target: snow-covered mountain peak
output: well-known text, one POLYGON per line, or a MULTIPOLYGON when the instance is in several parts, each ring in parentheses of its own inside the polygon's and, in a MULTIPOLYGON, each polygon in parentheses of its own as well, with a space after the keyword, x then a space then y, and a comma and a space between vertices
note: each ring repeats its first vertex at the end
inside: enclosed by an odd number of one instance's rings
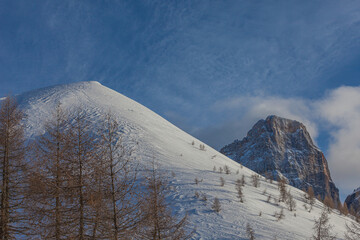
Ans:
POLYGON ((98 120, 101 115, 109 112, 113 112, 124 121, 136 122, 140 125, 144 125, 141 122, 146 121, 144 115, 148 118, 157 116, 156 117, 162 124, 169 123, 153 112, 140 104, 121 94, 94 81, 88 82, 80 82, 53 86, 31 91, 17 96, 18 101, 28 117, 27 121, 28 129, 27 133, 30 135, 34 135, 41 134, 43 122, 41 121, 50 119, 52 115, 50 114, 59 103, 64 109, 71 111, 76 111, 78 108, 88 112, 89 116, 95 120, 98 120))
MULTIPOLYGON (((286 205, 277 201, 279 194, 276 182, 271 183, 260 177, 260 187, 252 187, 251 180, 254 172, 232 160, 183 131, 149 109, 125 96, 96 82, 80 82, 76 83, 55 86, 32 91, 17 96, 20 106, 25 112, 27 116, 25 121, 27 137, 35 137, 43 133, 44 123, 50 119, 56 106, 60 103, 65 110, 73 110, 80 109, 87 112, 90 117, 95 123, 100 122, 104 114, 111 111, 119 121, 122 129, 124 144, 134 146, 134 156, 142 166, 154 158, 169 176, 171 190, 168 200, 172 205, 174 213, 180 217, 188 214, 190 226, 196 229, 193 239, 246 239, 246 226, 248 222, 254 230, 256 239, 307 239, 311 236, 314 219, 320 215, 323 205, 317 200, 314 207, 310 213, 303 208, 303 192, 295 188, 287 186, 297 203, 296 212, 286 210, 286 205), (240 203, 238 199, 234 183, 244 175, 246 183, 243 188, 244 202, 240 203), (220 201, 222 210, 218 214, 210 208, 216 196, 220 201), (283 207, 285 220, 277 221, 274 214, 280 212, 283 207), (230 174, 220 173, 219 168, 224 169, 226 165, 231 170, 230 174), (220 178, 224 179, 224 187, 220 183, 220 178), (194 182, 198 178, 198 185, 194 182)), ((333 230, 341 238, 345 229, 345 222, 351 220, 334 212, 330 217, 330 222, 334 226, 333 230)))
POLYGON ((33 98, 39 97, 39 95, 51 97, 54 97, 54 100, 61 95, 68 94, 79 91, 86 91, 90 89, 95 88, 104 87, 99 82, 95 81, 85 81, 83 82, 78 82, 66 84, 61 84, 47 87, 34 90, 27 92, 24 93, 18 96, 18 100, 21 102, 32 99, 33 98))
MULTIPOLYGON (((193 161, 197 158, 202 158, 197 155, 209 155, 214 156, 220 153, 206 145, 206 151, 199 151, 199 145, 203 143, 184 132, 160 116, 144 106, 121 94, 96 82, 91 82, 81 82, 54 86, 31 91, 17 96, 18 101, 27 116, 26 122, 27 128, 27 136, 36 136, 43 133, 43 129, 44 123, 52 117, 52 113, 59 103, 63 109, 71 111, 76 111, 80 109, 87 112, 88 116, 95 122, 101 121, 101 117, 105 114, 109 112, 113 113, 119 120, 123 128, 125 141, 137 142, 142 145, 140 151, 147 151, 142 155, 153 158, 159 155, 172 156, 172 157, 163 162, 163 157, 158 159, 164 164, 168 165, 172 158, 177 157, 171 164, 172 166, 177 165, 180 155, 184 156, 188 155, 187 161, 182 161, 179 165, 200 168, 207 166, 210 170, 216 161, 193 161), (194 141, 194 145, 190 145, 194 141)), ((222 158, 231 165, 239 165, 223 156, 222 158)))

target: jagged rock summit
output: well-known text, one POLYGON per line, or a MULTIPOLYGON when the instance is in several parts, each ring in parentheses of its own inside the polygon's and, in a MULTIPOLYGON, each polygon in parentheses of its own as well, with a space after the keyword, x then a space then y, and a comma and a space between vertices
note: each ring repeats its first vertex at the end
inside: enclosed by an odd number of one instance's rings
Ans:
POLYGON ((355 189, 352 194, 348 195, 345 201, 349 210, 352 209, 356 214, 360 214, 360 187, 356 189, 355 189))
POLYGON ((288 180, 289 184, 300 189, 306 189, 310 186, 312 186, 316 195, 320 195, 323 198, 328 195, 336 204, 339 203, 339 192, 331 178, 330 172, 328 168, 328 165, 323 153, 314 144, 305 126, 298 121, 287 119, 272 115, 263 120, 259 120, 248 133, 246 137, 241 141, 237 140, 230 144, 222 148, 220 152, 260 174, 270 176, 277 180, 280 177, 284 177, 288 180))

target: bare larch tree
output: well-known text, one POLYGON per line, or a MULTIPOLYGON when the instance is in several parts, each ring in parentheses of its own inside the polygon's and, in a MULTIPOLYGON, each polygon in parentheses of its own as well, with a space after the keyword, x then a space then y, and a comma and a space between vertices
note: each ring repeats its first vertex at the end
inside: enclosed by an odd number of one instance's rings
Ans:
POLYGON ((67 154, 69 151, 69 143, 68 114, 64 112, 59 103, 56 108, 51 119, 45 123, 45 133, 33 141, 31 155, 31 167, 29 168, 28 187, 25 211, 30 218, 28 235, 35 239, 54 239, 58 240, 68 238, 71 231, 69 223, 71 222, 72 210, 69 200, 70 194, 69 190, 71 179, 71 173, 68 164, 67 154))
POLYGON ((179 221, 176 220, 171 211, 170 205, 167 203, 165 197, 167 189, 167 184, 166 180, 162 174, 158 171, 158 167, 153 161, 152 166, 153 167, 149 170, 149 174, 146 180, 146 189, 147 191, 143 208, 145 215, 144 221, 144 225, 140 234, 140 239, 163 240, 167 239, 172 240, 187 239, 190 237, 186 232, 185 228, 187 221, 187 216, 184 217, 179 221))
POLYGON ((139 184, 137 184, 137 168, 136 164, 133 160, 132 153, 132 149, 128 149, 123 145, 121 129, 119 123, 113 114, 109 113, 104 117, 102 126, 100 130, 100 156, 99 161, 102 165, 103 184, 105 193, 103 200, 103 206, 101 210, 104 218, 101 224, 107 223, 109 227, 108 231, 110 235, 109 239, 125 239, 136 231, 142 216, 141 212, 139 211, 141 204, 139 184))
POLYGON ((69 140, 70 147, 69 154, 67 154, 69 165, 71 169, 71 179, 72 199, 74 203, 74 209, 73 214, 74 226, 74 238, 81 240, 87 238, 90 233, 89 214, 91 210, 89 199, 92 191, 91 181, 94 169, 94 164, 97 159, 96 154, 97 148, 96 137, 93 132, 94 128, 93 124, 90 120, 88 114, 83 109, 79 108, 74 113, 74 117, 69 127, 71 136, 69 140))
POLYGON ((0 225, 0 239, 13 239, 18 234, 22 234, 24 229, 22 224, 23 220, 22 212, 24 193, 23 195, 24 188, 25 164, 24 129, 21 123, 24 116, 22 112, 18 107, 16 100, 12 97, 7 97, 1 102, 0 115, 0 176, 0 225))
POLYGON ((329 223, 329 219, 327 211, 324 209, 322 212, 320 217, 318 218, 320 219, 315 220, 315 223, 313 227, 314 233, 312 237, 312 239, 317 240, 331 240, 336 239, 336 237, 332 235, 331 231, 330 231, 332 227, 329 223))

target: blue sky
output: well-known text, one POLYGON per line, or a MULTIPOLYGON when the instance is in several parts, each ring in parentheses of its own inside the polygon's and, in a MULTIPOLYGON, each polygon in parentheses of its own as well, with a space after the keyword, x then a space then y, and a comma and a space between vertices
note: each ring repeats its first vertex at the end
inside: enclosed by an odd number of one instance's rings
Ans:
POLYGON ((255 122, 269 114, 274 114, 299 120, 306 124, 317 143, 326 154, 335 183, 342 189, 342 194, 347 194, 360 185, 359 173, 360 169, 360 130, 357 123, 360 118, 359 94, 360 74, 360 2, 347 0, 337 1, 284 0, 280 1, 153 1, 54 1, 0 0, 0 95, 20 93, 29 90, 56 84, 93 80, 118 91, 155 111, 183 129, 218 149, 236 138, 242 138, 255 122))

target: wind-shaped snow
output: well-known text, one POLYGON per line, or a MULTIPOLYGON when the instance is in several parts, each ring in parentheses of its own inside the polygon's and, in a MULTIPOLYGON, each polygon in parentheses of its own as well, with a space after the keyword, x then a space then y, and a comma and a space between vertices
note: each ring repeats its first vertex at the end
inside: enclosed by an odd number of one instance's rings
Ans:
MULTIPOLYGON (((238 164, 205 144, 205 150, 200 150, 200 144, 204 144, 167 121, 152 111, 132 100, 96 82, 81 82, 72 84, 55 86, 29 92, 18 96, 18 101, 27 114, 26 124, 28 137, 33 137, 43 133, 43 123, 50 118, 54 109, 60 103, 64 109, 81 109, 88 112, 93 121, 97 122, 101 121, 101 116, 110 111, 119 119, 124 135, 125 144, 136 147, 136 158, 144 165, 154 157, 169 175, 172 190, 168 199, 174 206, 173 210, 180 217, 188 213, 191 227, 196 229, 193 239, 246 239, 246 226, 248 222, 255 231, 255 236, 260 239, 307 239, 311 236, 314 219, 319 217, 323 205, 317 201, 311 214, 304 209, 302 199, 303 192, 290 186, 291 192, 294 196, 297 203, 296 212, 291 212, 284 209, 285 219, 277 221, 274 216, 274 212, 280 212, 281 207, 286 207, 282 202, 279 207, 274 203, 273 199, 280 197, 275 181, 273 184, 266 182, 262 177, 259 189, 250 185, 251 176, 254 172, 238 164), (244 204, 237 200, 234 182, 243 175, 245 176, 246 184, 243 188, 244 198, 244 204), (218 214, 211 210, 211 206, 215 197, 219 198, 222 210, 218 214), (231 174, 213 172, 214 165, 218 169, 227 165, 231 170, 231 174), (220 186, 220 177, 225 178, 225 186, 220 186), (272 200, 267 203, 268 194, 272 196, 272 200), (201 182, 195 184, 195 177, 201 182), (207 201, 201 200, 205 194, 207 201), (197 191, 199 198, 194 197, 197 191)), ((341 239, 345 230, 345 222, 352 221, 348 218, 340 215, 336 211, 330 215, 333 232, 341 239)))

